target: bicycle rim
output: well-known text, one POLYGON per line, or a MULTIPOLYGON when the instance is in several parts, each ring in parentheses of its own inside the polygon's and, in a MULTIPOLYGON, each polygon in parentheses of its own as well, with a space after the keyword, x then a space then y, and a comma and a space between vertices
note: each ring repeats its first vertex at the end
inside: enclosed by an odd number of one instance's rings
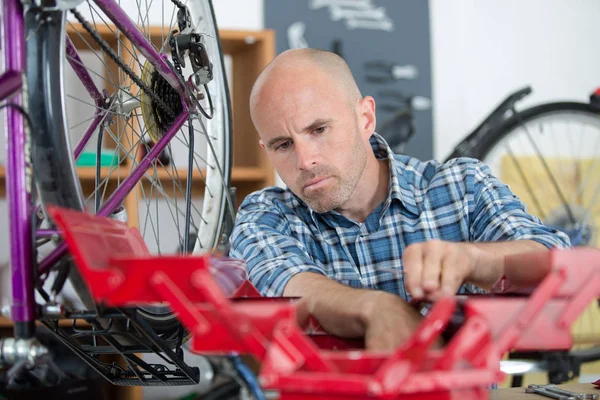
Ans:
MULTIPOLYGON (((35 157, 36 178, 43 207, 51 204, 95 212, 103 206, 154 145, 152 138, 152 121, 142 112, 143 92, 75 20, 70 19, 64 26, 71 41, 77 46, 81 60, 67 54, 63 62, 85 69, 101 91, 106 91, 109 96, 102 110, 86 90, 71 68, 67 64, 64 74, 46 78, 58 82, 58 89, 52 93, 53 101, 48 102, 47 112, 62 122, 44 131, 54 138, 55 157, 35 157), (82 157, 76 167, 72 155, 97 111, 104 111, 107 116, 84 146, 83 159, 92 153, 91 166, 84 166, 82 157), (97 153, 101 147, 101 169, 96 169, 97 153)), ((127 220, 129 225, 138 227, 152 254, 169 254, 194 251, 203 252, 212 250, 220 243, 224 219, 233 215, 232 201, 229 197, 231 162, 231 127, 227 81, 211 3, 207 0, 190 0, 181 2, 188 7, 195 32, 202 33, 213 69, 213 80, 207 85, 213 106, 213 119, 207 119, 197 113, 194 120, 184 124, 161 155, 151 165, 142 178, 122 201, 113 217, 127 220), (188 177, 192 183, 192 200, 189 214, 186 209, 188 177), (188 176, 189 151, 193 153, 192 174, 188 176), (186 234, 191 238, 188 247, 184 248, 186 234)), ((136 13, 129 13, 130 17, 161 53, 171 60, 167 38, 177 24, 176 9, 169 0, 147 2, 135 3, 136 13), (149 15, 150 7, 162 9, 158 19, 149 15)), ((93 28, 109 42, 122 62, 139 77, 148 65, 141 54, 130 44, 93 2, 85 2, 77 8, 93 28)), ((164 307, 147 307, 144 312, 156 321, 171 325, 177 321, 164 307)), ((199 103, 211 114, 206 91, 199 103)), ((193 73, 188 62, 182 73, 185 80, 193 73)), ((159 82, 154 88, 166 89, 157 73, 150 77, 159 82)), ((43 154, 39 148, 34 137, 34 153, 43 154)), ((80 294, 86 290, 80 285, 74 289, 80 294)), ((124 2, 123 7, 130 6, 134 3, 124 2)), ((180 102, 180 98, 174 98, 172 104, 180 102)))

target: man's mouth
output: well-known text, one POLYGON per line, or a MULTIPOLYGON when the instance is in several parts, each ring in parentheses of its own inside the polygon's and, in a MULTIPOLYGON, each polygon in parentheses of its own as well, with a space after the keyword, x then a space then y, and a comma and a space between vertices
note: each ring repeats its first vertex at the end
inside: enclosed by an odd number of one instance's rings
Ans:
POLYGON ((308 181, 304 184, 304 190, 309 190, 316 189, 320 187, 325 184, 329 177, 318 177, 320 178, 315 178, 308 181))

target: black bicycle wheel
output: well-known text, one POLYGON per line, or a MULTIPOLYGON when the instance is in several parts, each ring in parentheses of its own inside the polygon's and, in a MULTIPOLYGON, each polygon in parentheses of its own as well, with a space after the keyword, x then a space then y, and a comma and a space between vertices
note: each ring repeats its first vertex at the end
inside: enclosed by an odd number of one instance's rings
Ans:
MULTIPOLYGON (((479 159, 490 167, 493 174, 509 186, 514 193, 525 203, 529 212, 539 217, 544 223, 566 232, 575 246, 598 246, 598 225, 600 221, 600 109, 589 104, 570 102, 558 102, 536 106, 514 114, 466 145, 458 146, 463 152, 455 152, 452 156, 466 156, 479 159)), ((588 362, 600 359, 600 309, 595 301, 582 314, 573 326, 574 350, 567 356, 588 362)))

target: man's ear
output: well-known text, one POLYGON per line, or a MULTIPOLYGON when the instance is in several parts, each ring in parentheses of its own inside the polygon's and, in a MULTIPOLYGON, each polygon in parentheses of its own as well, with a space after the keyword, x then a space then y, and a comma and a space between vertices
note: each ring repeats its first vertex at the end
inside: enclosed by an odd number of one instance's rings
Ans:
POLYGON ((374 132, 376 127, 376 106, 374 98, 370 96, 365 96, 359 103, 359 128, 361 129, 361 133, 365 134, 367 138, 371 136, 374 132))

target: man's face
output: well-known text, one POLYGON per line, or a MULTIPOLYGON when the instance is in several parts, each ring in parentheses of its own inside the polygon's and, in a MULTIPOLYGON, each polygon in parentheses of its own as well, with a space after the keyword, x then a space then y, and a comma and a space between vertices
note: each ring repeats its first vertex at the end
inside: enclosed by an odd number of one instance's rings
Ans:
POLYGON ((336 209, 344 205, 353 195, 358 182, 361 177, 366 164, 367 155, 368 135, 361 134, 357 116, 357 104, 349 104, 344 95, 344 91, 329 82, 322 82, 316 77, 308 84, 298 82, 280 90, 280 94, 269 96, 267 92, 256 105, 254 111, 254 121, 261 138, 261 143, 278 173, 291 190, 315 211, 321 213, 336 209))

